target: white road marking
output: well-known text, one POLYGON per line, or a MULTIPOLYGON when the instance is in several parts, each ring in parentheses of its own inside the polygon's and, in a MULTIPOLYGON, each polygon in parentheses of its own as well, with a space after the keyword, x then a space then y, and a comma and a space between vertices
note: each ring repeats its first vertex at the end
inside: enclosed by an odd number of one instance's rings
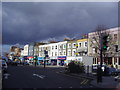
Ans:
POLYGON ((61 88, 63 87, 59 87, 57 88, 61 88))
POLYGON ((84 80, 79 84, 84 84, 88 82, 88 80, 86 79, 84 80))
POLYGON ((8 79, 8 76, 11 74, 5 73, 4 76, 5 79, 8 79))
POLYGON ((42 79, 44 79, 45 76, 43 75, 33 74, 33 76, 36 76, 42 79))
POLYGON ((83 84, 85 84, 89 81, 87 79, 83 84))

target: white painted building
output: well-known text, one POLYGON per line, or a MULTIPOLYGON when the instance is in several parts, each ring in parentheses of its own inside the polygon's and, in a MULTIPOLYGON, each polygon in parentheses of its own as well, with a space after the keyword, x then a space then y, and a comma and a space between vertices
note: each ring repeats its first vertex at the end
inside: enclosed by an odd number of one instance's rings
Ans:
POLYGON ((24 50, 21 50, 21 56, 24 56, 24 50))
POLYGON ((29 46, 28 44, 24 46, 24 56, 28 56, 28 52, 29 46))
MULTIPOLYGON (((62 41, 64 42, 52 43, 51 43, 43 45, 39 45, 39 56, 41 59, 42 60, 43 60, 45 56, 44 51, 44 50, 48 51, 49 61, 46 61, 52 64, 53 65, 58 65, 63 62, 65 61, 61 59, 60 58, 64 56, 65 57, 66 57, 66 47, 67 41, 62 41), (58 60, 58 58, 59 58, 59 59, 58 60)), ((67 58, 65 58, 65 59, 66 59, 67 58)))

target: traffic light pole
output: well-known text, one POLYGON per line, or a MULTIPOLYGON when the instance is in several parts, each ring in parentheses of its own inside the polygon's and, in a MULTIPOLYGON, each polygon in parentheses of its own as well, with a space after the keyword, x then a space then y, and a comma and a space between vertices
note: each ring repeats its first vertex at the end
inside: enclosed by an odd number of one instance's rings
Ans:
POLYGON ((46 58, 45 56, 44 61, 44 67, 45 69, 46 60, 45 62, 46 58))
POLYGON ((103 45, 102 44, 102 36, 101 34, 100 43, 100 67, 99 71, 100 69, 99 73, 100 71, 99 75, 100 73, 99 78, 99 82, 102 82, 102 66, 103 62, 102 51, 103 53, 102 49, 103 45))
POLYGON ((102 66, 103 62, 102 53, 102 49, 101 47, 100 54, 100 82, 102 82, 102 66))

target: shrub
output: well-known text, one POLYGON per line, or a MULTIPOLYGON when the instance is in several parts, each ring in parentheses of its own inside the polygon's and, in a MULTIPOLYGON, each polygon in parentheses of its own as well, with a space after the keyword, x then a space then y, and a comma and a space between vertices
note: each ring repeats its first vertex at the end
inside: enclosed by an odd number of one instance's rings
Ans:
POLYGON ((82 62, 76 61, 71 61, 68 65, 68 69, 70 73, 83 73, 84 71, 84 64, 82 62))

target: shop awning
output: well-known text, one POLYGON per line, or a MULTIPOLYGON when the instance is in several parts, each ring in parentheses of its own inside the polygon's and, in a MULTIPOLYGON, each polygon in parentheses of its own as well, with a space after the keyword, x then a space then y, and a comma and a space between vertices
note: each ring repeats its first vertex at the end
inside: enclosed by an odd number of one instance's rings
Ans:
POLYGON ((29 57, 26 57, 30 59, 34 57, 32 56, 28 56, 29 57))

